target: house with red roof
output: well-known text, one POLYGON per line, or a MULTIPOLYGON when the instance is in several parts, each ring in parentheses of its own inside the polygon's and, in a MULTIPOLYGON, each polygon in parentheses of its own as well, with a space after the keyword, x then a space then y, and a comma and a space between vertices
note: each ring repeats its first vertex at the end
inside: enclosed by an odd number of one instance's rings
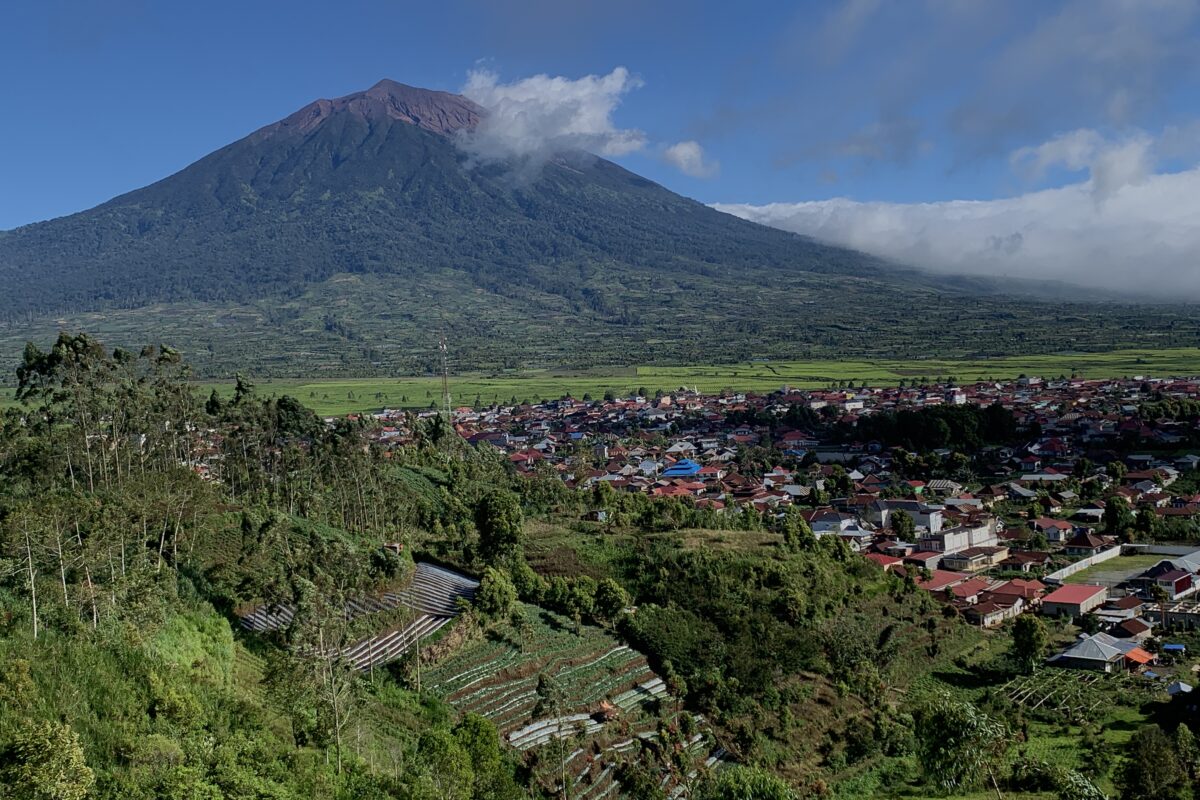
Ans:
POLYGON ((968 580, 973 576, 967 574, 935 569, 927 580, 918 579, 917 582, 920 587, 934 593, 943 591, 948 588, 968 580))
POLYGON ((886 572, 890 571, 903 563, 902 559, 881 553, 867 553, 865 557, 877 564, 886 572))
POLYGON ((1041 605, 1041 598, 1047 587, 1039 580, 1029 580, 1016 578, 1005 582, 994 587, 991 593, 998 598, 1020 598, 1028 605, 1041 605))
POLYGON ((1066 541, 1074 531, 1074 525, 1067 521, 1044 517, 1039 517, 1030 524, 1033 529, 1044 534, 1050 543, 1060 543, 1066 541))
POLYGON ((1063 586, 1043 598, 1042 607, 1043 613, 1050 616, 1061 616, 1080 617, 1101 606, 1107 599, 1108 589, 1103 586, 1078 584, 1063 586))
POLYGON ((990 628, 998 626, 1006 620, 1017 616, 1024 611, 1026 604, 1024 600, 1019 597, 1002 597, 989 592, 981 595, 976 602, 962 609, 963 616, 969 622, 984 628, 990 628))
POLYGON ((962 601, 968 604, 973 604, 977 602, 982 594, 991 588, 991 582, 983 578, 977 577, 972 578, 950 586, 947 590, 954 599, 962 601))

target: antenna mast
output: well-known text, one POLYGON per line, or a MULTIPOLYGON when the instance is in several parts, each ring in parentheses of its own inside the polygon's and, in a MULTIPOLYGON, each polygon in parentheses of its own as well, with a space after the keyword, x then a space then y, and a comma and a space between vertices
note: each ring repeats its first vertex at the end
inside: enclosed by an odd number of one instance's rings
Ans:
POLYGON ((452 423, 451 406, 451 399, 449 390, 448 373, 447 343, 444 333, 440 338, 440 342, 439 346, 441 365, 442 394, 443 410, 447 423, 452 423))

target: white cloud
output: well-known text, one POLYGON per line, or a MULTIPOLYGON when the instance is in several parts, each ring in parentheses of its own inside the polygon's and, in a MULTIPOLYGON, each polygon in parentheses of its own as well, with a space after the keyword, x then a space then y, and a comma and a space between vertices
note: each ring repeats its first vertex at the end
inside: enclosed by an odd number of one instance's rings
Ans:
POLYGON ((1082 285, 1178 300, 1200 299, 1200 166, 1173 173, 1153 173, 1157 141, 1141 133, 1113 142, 1093 132, 1078 131, 1013 155, 1014 165, 1044 169, 1057 165, 1073 169, 1091 169, 1088 179, 1059 188, 1034 191, 1007 199, 909 204, 834 200, 763 205, 716 204, 715 208, 752 220, 927 269, 951 273, 1059 280, 1082 285))
POLYGON ((1024 172, 1030 180, 1041 179, 1050 167, 1061 165, 1071 170, 1081 170, 1087 168, 1104 142, 1103 138, 1097 131, 1090 129, 1082 129, 1059 135, 1039 145, 1022 147, 1009 156, 1013 167, 1024 172))
MULTIPOLYGON (((618 157, 647 149, 649 139, 641 130, 618 127, 612 118, 626 93, 641 86, 643 82, 624 67, 617 67, 605 76, 590 75, 576 79, 538 75, 503 84, 494 72, 483 70, 471 71, 461 93, 489 111, 476 129, 459 131, 458 144, 480 162, 515 162, 519 170, 530 176, 555 154, 581 150, 607 157, 618 157)), ((656 145, 663 159, 687 175, 694 177, 711 177, 719 172, 719 163, 707 157, 701 144, 692 139, 669 145, 656 145)))
POLYGON ((481 161, 503 161, 511 159, 540 163, 563 151, 586 150, 607 157, 624 155, 645 148, 646 136, 639 130, 618 128, 611 117, 626 93, 640 86, 642 82, 623 67, 618 67, 606 76, 589 75, 578 79, 537 75, 509 83, 501 83, 496 73, 483 70, 471 71, 461 93, 490 112, 473 131, 463 133, 459 141, 464 148, 481 161))
POLYGON ((687 140, 668 146, 664 151, 663 155, 664 159, 685 174, 694 177, 706 178, 715 175, 719 170, 719 163, 714 160, 707 159, 701 145, 693 140, 687 140))
POLYGON ((882 0, 843 0, 839 5, 832 9, 818 30, 813 42, 828 61, 838 60, 845 55, 859 37, 864 28, 878 12, 882 0))
POLYGON ((1092 191, 1097 200, 1103 200, 1121 188, 1144 180, 1153 170, 1155 140, 1144 132, 1138 132, 1119 140, 1108 140, 1094 129, 1080 129, 1059 135, 1040 145, 1020 148, 1009 157, 1011 165, 1031 180, 1041 179, 1050 168, 1060 166, 1071 171, 1090 170, 1092 191))

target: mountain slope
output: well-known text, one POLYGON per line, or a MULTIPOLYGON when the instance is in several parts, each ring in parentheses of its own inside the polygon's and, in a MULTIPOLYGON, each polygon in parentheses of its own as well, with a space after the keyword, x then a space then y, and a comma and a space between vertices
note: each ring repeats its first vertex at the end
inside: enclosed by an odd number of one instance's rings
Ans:
POLYGON ((454 269, 469 271, 477 284, 491 291, 527 279, 527 265, 612 260, 636 266, 673 270, 685 261, 722 268, 749 267, 860 270, 875 260, 747 223, 676 195, 609 162, 581 152, 559 156, 529 182, 504 166, 475 166, 453 142, 453 133, 476 125, 482 111, 463 98, 382 82, 367 92, 332 101, 319 101, 206 157, 173 176, 82 213, 19 229, 0 239, 0 276, 11 289, 0 301, 0 313, 29 310, 60 311, 181 300, 246 300, 267 293, 293 293, 338 273, 384 273, 418 277, 427 270, 454 269))
MULTIPOLYGON (((600 158, 581 152, 559 154, 539 169, 475 163, 460 143, 487 113, 465 98, 384 81, 364 92, 314 103, 192 164, 173 176, 80 213, 0 234, 0 355, 13 359, 24 337, 45 338, 61 327, 93 329, 113 342, 134 346, 152 338, 176 342, 206 372, 252 369, 280 373, 428 370, 439 331, 450 334, 457 368, 735 359, 748 357, 921 352, 927 347, 912 330, 897 335, 918 310, 930 336, 942 335, 953 318, 995 312, 995 302, 966 295, 981 284, 894 268, 874 258, 747 222, 687 199, 600 158), (203 353, 231 352, 230 342, 246 347, 218 364, 203 353)), ((1084 310, 1088 326, 1105 329, 1092 340, 1067 339, 1077 346, 1144 343, 1128 320, 1084 310)), ((1016 310, 1021 335, 1035 329, 1042 314, 1016 310)), ((948 339, 964 354, 980 352, 978 341, 968 350, 956 334, 948 339)), ((1005 351, 1021 345, 1000 339, 982 344, 1005 351)))

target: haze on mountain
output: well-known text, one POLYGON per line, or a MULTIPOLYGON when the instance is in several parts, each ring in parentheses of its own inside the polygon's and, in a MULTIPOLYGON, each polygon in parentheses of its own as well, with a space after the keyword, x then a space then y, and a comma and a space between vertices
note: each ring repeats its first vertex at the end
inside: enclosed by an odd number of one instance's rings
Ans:
MULTIPOLYGON (((875 258, 748 222, 685 198, 578 148, 540 155, 532 169, 520 159, 480 159, 469 145, 488 112, 465 97, 383 81, 363 92, 316 102, 217 151, 169 177, 84 212, 0 233, 0 344, 12 359, 26 337, 46 338, 57 328, 83 328, 132 344, 157 336, 184 346, 201 369, 220 373, 236 367, 295 374, 428 369, 437 337, 450 335, 463 368, 731 360, 747 357, 920 352, 917 337, 893 335, 919 309, 934 341, 946 332, 938 320, 977 315, 978 330, 993 330, 991 347, 1012 349, 1011 328, 979 320, 995 311, 995 301, 974 296, 996 285, 904 270, 875 258), (229 341, 241 346, 222 361, 205 362, 229 341)), ((1103 342, 1114 341, 1104 326, 1122 327, 1124 316, 1079 309, 1078 314, 1093 314, 1103 342)))

